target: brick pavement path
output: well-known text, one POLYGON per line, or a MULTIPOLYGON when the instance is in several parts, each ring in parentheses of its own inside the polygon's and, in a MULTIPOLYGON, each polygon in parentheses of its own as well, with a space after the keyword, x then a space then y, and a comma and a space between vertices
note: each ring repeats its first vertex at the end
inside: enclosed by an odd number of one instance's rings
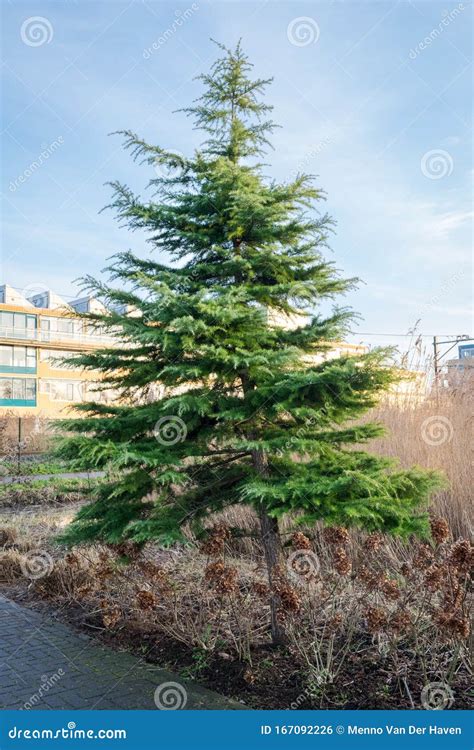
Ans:
POLYGON ((204 688, 184 681, 178 676, 149 664, 127 652, 117 652, 93 642, 89 637, 43 615, 20 606, 0 595, 0 709, 84 709, 157 709, 154 698, 156 689, 160 686, 159 697, 165 707, 178 706, 187 709, 244 709, 243 705, 229 700, 204 688), (182 705, 185 696, 187 701, 182 705))

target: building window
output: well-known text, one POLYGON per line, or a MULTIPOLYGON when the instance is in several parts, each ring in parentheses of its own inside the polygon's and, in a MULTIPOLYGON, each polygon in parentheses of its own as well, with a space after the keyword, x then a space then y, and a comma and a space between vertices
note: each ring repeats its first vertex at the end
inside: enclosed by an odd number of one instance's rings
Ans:
POLYGON ((82 331, 82 322, 76 319, 53 317, 41 317, 41 338, 43 341, 62 340, 68 340, 77 337, 82 331))
POLYGON ((13 346, 5 346, 1 345, 0 348, 0 366, 10 367, 13 363, 13 346))
POLYGON ((34 347, 14 346, 10 346, 0 345, 0 370, 4 372, 11 371, 23 371, 25 372, 36 371, 36 351, 34 347))
POLYGON ((462 359, 469 358, 473 358, 474 356, 474 345, 466 345, 464 346, 460 346, 459 349, 460 358, 462 359))
POLYGON ((36 324, 36 316, 22 313, 3 312, 0 312, 0 336, 5 337, 26 339, 27 338, 35 338, 36 324))
MULTIPOLYGON (((64 370, 71 370, 71 365, 66 365, 61 362, 62 358, 72 359, 77 353, 66 350, 41 349, 40 354, 40 360, 48 364, 51 369, 64 370)), ((73 369, 80 369, 79 367, 73 369)))
POLYGON ((50 400, 57 401, 73 402, 82 401, 83 395, 83 385, 81 381, 46 379, 42 379, 40 382, 40 391, 48 395, 50 400))
POLYGON ((36 380, 28 378, 0 378, 0 405, 7 406, 36 406, 36 380))

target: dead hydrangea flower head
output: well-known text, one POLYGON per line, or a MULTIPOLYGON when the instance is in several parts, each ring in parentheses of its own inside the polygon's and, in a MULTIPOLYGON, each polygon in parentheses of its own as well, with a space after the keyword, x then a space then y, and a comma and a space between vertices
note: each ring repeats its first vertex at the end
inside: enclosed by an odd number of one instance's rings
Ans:
POLYGON ((378 551, 383 544, 384 540, 383 535, 379 532, 371 532, 367 537, 364 542, 363 546, 366 551, 373 553, 378 551))
POLYGON ((266 598, 269 596, 270 590, 267 584, 261 581, 254 581, 252 584, 252 590, 258 597, 262 598, 266 598))
POLYGON ((424 583, 429 591, 433 591, 440 590, 445 582, 446 572, 441 565, 435 563, 428 568, 425 573, 424 578, 424 583))
POLYGON ((110 605, 107 601, 102 601, 100 605, 102 612, 102 617, 103 623, 105 628, 109 629, 113 629, 117 625, 120 620, 122 616, 121 610, 118 606, 110 605))
POLYGON ((407 632, 412 624, 412 620, 409 612, 405 609, 398 609, 392 616, 389 621, 389 627, 395 634, 399 635, 407 632))
POLYGON ((333 561, 334 567, 339 574, 339 575, 344 576, 350 575, 352 571, 352 564, 350 559, 345 549, 341 545, 334 550, 333 555, 333 561))
POLYGON ((291 543, 293 548, 297 550, 311 550, 312 547, 310 539, 306 535, 301 532, 294 532, 291 538, 291 543))
POLYGON ((380 631, 384 629, 387 625, 387 616, 385 612, 382 608, 375 606, 369 606, 365 613, 365 616, 367 621, 367 625, 369 632, 375 633, 380 631))
POLYGON ((464 640, 468 638, 470 633, 470 626, 468 617, 461 612, 448 612, 442 611, 437 614, 435 618, 436 623, 451 637, 464 640))
POLYGON ((395 601, 400 598, 400 590, 397 581, 388 577, 386 574, 382 579, 380 583, 380 589, 383 594, 385 598, 391 601, 395 601))
POLYGON ((365 585, 369 590, 373 590, 378 587, 380 580, 380 574, 370 570, 366 565, 362 565, 357 572, 357 579, 365 585))
POLYGON ((430 566, 433 562, 433 551, 429 545, 425 543, 421 543, 418 547, 414 556, 413 561, 413 566, 417 571, 424 570, 430 566))
POLYGON ((285 571, 281 565, 275 565, 272 570, 273 584, 272 589, 279 599, 279 611, 284 616, 288 613, 295 613, 300 610, 302 603, 301 597, 294 587, 292 587, 287 580, 285 571))
POLYGON ((205 555, 216 557, 223 554, 225 542, 231 537, 229 529, 225 524, 222 523, 214 526, 210 531, 207 538, 201 545, 201 550, 205 555))
POLYGON ((335 526, 333 527, 328 527, 323 530, 323 537, 326 542, 330 545, 339 546, 343 545, 344 546, 348 544, 350 540, 350 536, 348 531, 345 527, 339 526, 335 526))
POLYGON ((437 517, 430 520, 431 533, 434 540, 438 545, 444 543, 449 538, 450 534, 450 530, 449 525, 446 519, 441 517, 437 517))
POLYGON ((136 594, 136 603, 138 608, 142 610, 151 610, 155 608, 157 603, 157 599, 154 593, 150 591, 146 590, 139 590, 136 594))
POLYGON ((452 545, 449 551, 448 559, 449 563, 461 573, 464 574, 472 574, 474 565, 474 548, 468 540, 464 539, 460 539, 452 545))
POLYGON ((237 581, 237 577, 238 573, 236 569, 224 565, 223 561, 216 561, 208 565, 205 570, 205 579, 211 584, 214 591, 220 594, 230 594, 236 592, 238 588, 237 581))

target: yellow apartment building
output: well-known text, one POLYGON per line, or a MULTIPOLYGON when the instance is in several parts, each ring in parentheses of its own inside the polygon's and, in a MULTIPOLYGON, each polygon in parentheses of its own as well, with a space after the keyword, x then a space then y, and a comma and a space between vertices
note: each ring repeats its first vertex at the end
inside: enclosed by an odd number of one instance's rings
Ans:
MULTIPOLYGON (((94 393, 94 384, 99 378, 93 373, 65 366, 58 361, 61 357, 106 346, 117 345, 117 339, 103 333, 77 314, 87 312, 105 312, 105 307, 92 297, 83 297, 68 303, 53 291, 45 291, 27 298, 7 284, 0 286, 0 416, 59 418, 65 417, 73 404, 86 400, 110 400, 114 395, 106 392, 94 393)), ((348 354, 357 355, 368 351, 365 346, 338 342, 325 354, 307 358, 309 363, 348 354)), ((269 315, 272 324, 290 328, 306 323, 306 317, 302 315, 289 317, 269 315)), ((134 314, 134 310, 128 310, 128 314, 134 314)))
POLYGON ((114 341, 110 336, 103 335, 74 313, 103 310, 101 303, 89 297, 84 297, 69 303, 49 290, 27 299, 9 285, 2 285, 0 289, 0 415, 59 417, 65 416, 72 403, 98 397, 92 393, 94 373, 67 368, 59 362, 57 358, 109 345, 114 341))

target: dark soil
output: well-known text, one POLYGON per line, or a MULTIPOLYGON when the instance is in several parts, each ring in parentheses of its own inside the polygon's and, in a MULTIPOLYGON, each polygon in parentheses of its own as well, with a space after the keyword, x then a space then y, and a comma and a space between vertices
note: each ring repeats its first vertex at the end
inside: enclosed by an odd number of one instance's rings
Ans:
MULTIPOLYGON (((144 631, 143 623, 133 620, 123 622, 114 629, 108 630, 103 627, 101 615, 74 603, 62 604, 59 610, 49 603, 32 598, 24 589, 10 588, 3 593, 23 604, 47 613, 115 649, 130 651, 150 662, 166 668, 232 699, 237 700, 254 709, 419 709, 421 692, 426 682, 423 676, 422 665, 413 653, 398 653, 399 670, 397 675, 392 659, 381 655, 366 636, 361 635, 357 645, 347 657, 334 682, 308 690, 308 682, 304 671, 289 648, 281 647, 261 646, 252 650, 250 662, 245 663, 232 654, 222 651, 210 653, 194 649, 182 642, 164 634, 144 631)), ((455 698, 452 709, 459 710, 472 708, 471 681, 467 671, 458 671, 452 686, 455 698)))

